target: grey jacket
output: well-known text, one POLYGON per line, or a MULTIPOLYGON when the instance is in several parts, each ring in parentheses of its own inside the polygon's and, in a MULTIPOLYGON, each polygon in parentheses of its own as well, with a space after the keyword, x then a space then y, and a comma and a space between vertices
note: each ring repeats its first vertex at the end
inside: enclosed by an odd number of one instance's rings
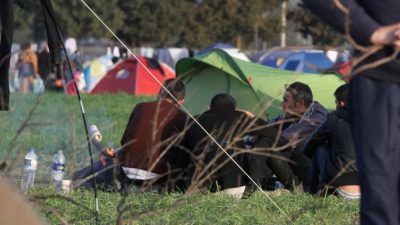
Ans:
MULTIPOLYGON (((296 148, 298 146, 302 146, 306 140, 314 131, 318 127, 325 121, 327 116, 328 112, 318 101, 314 101, 309 107, 305 113, 298 121, 290 123, 284 123, 284 124, 280 133, 279 146, 282 146, 290 142, 292 148, 296 148)), ((273 122, 285 121, 285 116, 283 115, 273 120, 273 122)))

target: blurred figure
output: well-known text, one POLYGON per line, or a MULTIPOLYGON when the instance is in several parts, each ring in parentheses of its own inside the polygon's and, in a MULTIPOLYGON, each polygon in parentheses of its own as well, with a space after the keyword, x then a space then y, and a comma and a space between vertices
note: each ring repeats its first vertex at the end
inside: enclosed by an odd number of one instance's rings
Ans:
POLYGON ((11 55, 9 71, 9 80, 10 92, 16 92, 19 90, 20 86, 20 82, 18 76, 18 72, 17 68, 19 60, 20 50, 21 52, 20 45, 16 44, 12 44, 11 51, 11 55))
POLYGON ((38 58, 39 74, 41 78, 44 82, 45 84, 45 88, 48 89, 49 88, 50 78, 49 76, 52 71, 51 68, 51 60, 49 50, 49 48, 46 41, 44 41, 40 43, 39 47, 38 58))
POLYGON ((74 85, 73 80, 74 78, 77 83, 78 89, 83 92, 86 85, 86 84, 84 80, 83 69, 80 53, 78 50, 76 40, 73 38, 67 38, 65 42, 65 46, 71 65, 72 72, 70 69, 67 60, 66 55, 64 58, 62 66, 63 66, 63 73, 66 86, 66 90, 68 94, 73 95, 77 94, 74 85))
POLYGON ((27 43, 22 45, 22 50, 17 68, 18 68, 18 75, 21 81, 20 90, 21 93, 25 94, 29 92, 31 87, 33 83, 33 79, 40 75, 38 75, 38 59, 36 54, 31 48, 31 43, 27 43))

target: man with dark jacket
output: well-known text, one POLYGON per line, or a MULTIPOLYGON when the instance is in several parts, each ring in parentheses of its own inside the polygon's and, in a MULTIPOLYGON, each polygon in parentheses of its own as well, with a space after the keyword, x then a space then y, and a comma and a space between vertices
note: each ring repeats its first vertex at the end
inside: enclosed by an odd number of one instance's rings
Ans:
POLYGON ((339 87, 335 92, 336 102, 337 106, 336 110, 328 115, 327 119, 312 135, 306 143, 304 149, 305 154, 313 158, 313 174, 314 186, 312 186, 312 192, 317 193, 318 189, 325 185, 336 188, 339 195, 349 199, 355 199, 360 197, 358 171, 356 165, 356 156, 349 118, 348 105, 348 83, 339 87))
MULTIPOLYGON (((274 152, 271 149, 278 135, 276 128, 272 126, 266 126, 264 121, 254 118, 247 113, 236 109, 236 102, 234 98, 227 94, 218 94, 212 98, 209 110, 197 116, 197 120, 226 151, 236 162, 240 166, 257 182, 262 179, 272 176, 271 171, 277 175, 278 179, 290 189, 297 183, 297 179, 292 172, 287 162, 283 160, 279 152, 274 152), (254 144, 254 148, 250 149, 246 146, 250 141, 248 140, 250 136, 257 139, 254 144)), ((247 178, 235 163, 226 155, 204 131, 200 126, 193 124, 186 133, 185 143, 187 148, 192 152, 192 167, 190 172, 191 182, 191 186, 210 187, 212 191, 216 191, 221 190, 241 198, 246 185, 249 182, 247 178)))
POLYGON ((301 151, 303 145, 305 141, 314 131, 318 126, 324 122, 328 113, 324 107, 316 101, 313 101, 312 91, 308 85, 300 82, 295 82, 286 87, 281 106, 284 111, 282 115, 272 121, 273 122, 278 124, 280 130, 279 143, 278 145, 283 155, 289 160, 295 162, 290 164, 294 173, 295 173, 303 184, 304 189, 307 191, 309 190, 312 161, 301 151))
POLYGON ((362 225, 366 224, 370 225, 379 224, 391 225, 400 224, 400 169, 399 165, 400 153, 400 102, 398 98, 400 94, 400 59, 396 51, 400 50, 400 5, 398 0, 343 0, 339 1, 327 0, 323 1, 309 0, 302 0, 311 10, 336 29, 342 33, 347 33, 358 45, 367 46, 382 46, 382 48, 370 55, 354 69, 364 69, 350 81, 350 113, 354 140, 360 177, 362 198, 361 203, 360 217, 362 225), (375 65, 371 65, 379 60, 383 60, 375 65), (347 15, 343 12, 347 10, 347 15))

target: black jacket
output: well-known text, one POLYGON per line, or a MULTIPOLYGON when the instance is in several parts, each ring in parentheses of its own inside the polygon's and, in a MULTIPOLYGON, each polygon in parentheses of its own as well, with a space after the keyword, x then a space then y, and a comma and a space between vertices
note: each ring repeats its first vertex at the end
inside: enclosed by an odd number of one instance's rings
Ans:
POLYGON ((356 155, 351 130, 351 126, 349 120, 349 114, 347 110, 339 109, 328 115, 327 119, 312 135, 305 145, 304 151, 307 156, 312 156, 316 147, 327 142, 328 147, 327 162, 327 177, 323 178, 328 183, 332 178, 336 177, 335 179, 335 183, 358 184, 358 171, 356 165, 356 155), (336 176, 342 174, 337 177, 336 176))
MULTIPOLYGON (((244 136, 249 135, 255 135, 259 137, 259 142, 264 142, 267 146, 273 144, 277 135, 277 131, 275 127, 265 125, 265 121, 258 119, 254 120, 250 118, 243 112, 235 110, 210 110, 196 116, 199 123, 220 143, 225 146, 233 142, 237 142, 237 144, 244 144, 244 136)), ((191 149, 195 149, 207 144, 214 145, 214 143, 209 139, 204 131, 198 125, 192 125, 186 134, 186 138, 191 139, 187 146, 191 149)))
MULTIPOLYGON (((380 26, 394 24, 400 22, 400 2, 397 0, 341 0, 340 2, 347 8, 349 9, 350 29, 350 35, 359 45, 367 46, 371 44, 369 40, 373 32, 380 26)), ((346 22, 345 15, 333 2, 333 0, 302 0, 309 9, 320 17, 326 22, 340 32, 345 34, 345 26, 346 22)), ((378 67, 364 71, 362 75, 381 80, 396 82, 400 82, 400 76, 398 72, 400 69, 400 58, 398 55, 397 59, 391 61, 378 67)), ((365 60, 358 66, 361 66, 389 56, 394 52, 394 47, 388 46, 365 60)))
MULTIPOLYGON (((271 148, 275 142, 278 134, 276 127, 267 126, 265 121, 258 119, 253 120, 244 113, 236 110, 210 110, 196 117, 198 122, 218 141, 243 169, 255 180, 260 180, 271 176, 271 170, 285 183, 289 184, 294 179, 287 162, 282 160, 275 160, 271 163, 266 162, 272 160, 268 157, 257 154, 242 154, 233 156, 233 154, 246 148, 247 141, 245 137, 253 136, 257 137, 257 141, 253 143, 256 147, 250 151, 257 149, 262 149, 268 153, 267 148, 271 148), (270 165, 270 168, 266 165, 270 165)), ((215 170, 217 171, 201 186, 206 186, 216 182, 222 189, 246 185, 248 181, 241 170, 230 160, 206 134, 198 125, 193 124, 186 133, 185 144, 189 151, 192 152, 192 161, 189 176, 196 179, 196 174, 205 169, 210 162, 214 162, 211 168, 208 168, 208 172, 215 170)), ((268 154, 279 154, 279 152, 273 153, 268 154)))

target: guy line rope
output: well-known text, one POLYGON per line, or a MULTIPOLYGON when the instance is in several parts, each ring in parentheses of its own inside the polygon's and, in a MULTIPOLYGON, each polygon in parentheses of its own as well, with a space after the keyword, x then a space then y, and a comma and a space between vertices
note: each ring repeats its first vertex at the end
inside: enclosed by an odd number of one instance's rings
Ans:
POLYGON ((179 105, 187 114, 210 138, 218 147, 221 150, 227 155, 230 159, 247 177, 273 204, 284 216, 288 218, 291 223, 294 223, 291 218, 287 215, 267 193, 263 190, 262 190, 261 186, 257 184, 239 164, 229 155, 226 151, 196 119, 194 117, 167 89, 156 77, 138 58, 125 44, 108 26, 87 4, 84 0, 80 0, 85 6, 103 25, 118 41, 128 52, 131 56, 135 58, 137 61, 148 73, 174 100, 174 101, 178 103, 179 105))

